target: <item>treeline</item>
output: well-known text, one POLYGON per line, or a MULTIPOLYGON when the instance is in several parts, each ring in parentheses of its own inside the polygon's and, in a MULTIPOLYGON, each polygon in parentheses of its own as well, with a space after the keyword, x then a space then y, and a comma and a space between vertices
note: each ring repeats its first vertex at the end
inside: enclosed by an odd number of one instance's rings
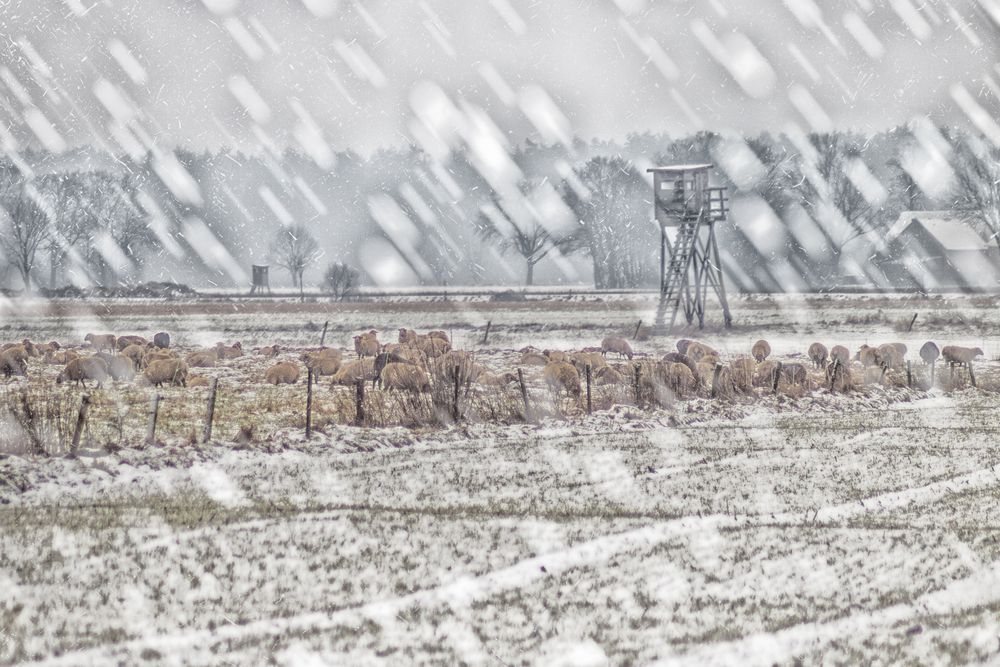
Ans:
POLYGON ((455 284, 531 283, 542 269, 548 282, 592 280, 598 288, 644 287, 657 284, 658 230, 652 220, 652 191, 644 171, 650 165, 712 162, 721 185, 730 187, 732 215, 717 231, 731 278, 746 290, 813 289, 851 276, 877 284, 869 269, 894 251, 883 239, 902 210, 964 209, 992 236, 1000 229, 998 151, 976 137, 927 125, 864 136, 846 132, 795 136, 763 134, 749 139, 706 132, 679 139, 652 133, 629 135, 624 142, 579 140, 570 147, 524 143, 509 154, 518 178, 512 187, 497 187, 496 175, 473 154, 455 153, 442 165, 414 147, 386 148, 366 157, 350 152, 337 153, 335 162, 321 166, 299 152, 177 152, 136 162, 85 148, 61 154, 26 153, 0 164, 0 276, 7 285, 127 285, 143 280, 171 280, 199 285, 246 286, 251 262, 281 265, 296 284, 318 284, 333 267, 357 267, 368 283, 455 284), (285 247, 297 248, 297 259, 288 258, 285 247))

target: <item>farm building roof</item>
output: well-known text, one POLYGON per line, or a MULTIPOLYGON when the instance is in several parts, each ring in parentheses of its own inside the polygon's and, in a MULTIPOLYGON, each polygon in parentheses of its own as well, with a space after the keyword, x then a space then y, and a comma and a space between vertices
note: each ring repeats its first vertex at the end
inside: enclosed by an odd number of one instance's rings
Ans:
POLYGON ((913 225, 919 225, 937 241, 946 251, 985 251, 992 250, 993 246, 979 234, 971 223, 970 217, 966 214, 952 211, 903 211, 888 232, 887 240, 891 242, 903 235, 913 225))
POLYGON ((648 168, 646 172, 666 172, 664 173, 687 171, 691 171, 709 168, 711 168, 715 165, 709 164, 689 164, 685 165, 674 165, 648 168))

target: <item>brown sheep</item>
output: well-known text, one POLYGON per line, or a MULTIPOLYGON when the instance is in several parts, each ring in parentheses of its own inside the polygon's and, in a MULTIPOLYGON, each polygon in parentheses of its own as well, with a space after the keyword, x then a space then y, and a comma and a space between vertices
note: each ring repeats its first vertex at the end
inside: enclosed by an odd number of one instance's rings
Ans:
POLYGON ((621 373, 609 366, 602 366, 595 369, 592 368, 592 381, 598 386, 623 384, 625 380, 621 373))
POLYGON ((154 335, 153 340, 153 345, 157 348, 164 349, 168 349, 170 346, 170 337, 168 333, 164 332, 159 332, 154 335))
POLYGON ((337 386, 353 386, 358 380, 367 381, 374 380, 374 361, 367 359, 359 359, 343 364, 336 374, 332 377, 331 388, 337 386))
POLYGON ((693 342, 687 346, 687 351, 685 354, 697 363, 704 357, 712 355, 718 358, 719 355, 717 351, 705 344, 697 342, 693 342))
POLYGON ((800 363, 786 363, 781 366, 781 376, 788 384, 797 385, 804 385, 807 379, 807 369, 800 363))
POLYGON ((969 366, 974 359, 978 356, 985 354, 981 348, 970 348, 958 346, 945 346, 941 351, 941 355, 944 360, 950 363, 969 366))
POLYGON ((879 350, 876 348, 871 347, 866 344, 861 345, 855 358, 860 361, 865 368, 882 365, 882 359, 879 350))
POLYGON ((197 388, 210 386, 210 378, 203 375, 192 375, 187 377, 186 386, 189 388, 197 388))
POLYGON ((417 343, 418 339, 418 335, 414 330, 405 328, 399 328, 398 341, 401 344, 413 345, 417 343))
POLYGON ((532 351, 522 353, 519 364, 530 366, 544 366, 549 363, 549 359, 541 353, 532 351))
POLYGON ((202 350, 190 353, 184 358, 189 367, 204 368, 212 368, 216 366, 216 363, 219 358, 215 350, 209 351, 202 350))
POLYGON ((186 386, 188 371, 188 366, 183 360, 171 358, 166 359, 157 359, 149 362, 143 374, 147 381, 151 384, 158 387, 164 384, 186 386))
POLYGON ((71 382, 86 387, 86 380, 95 380, 99 389, 109 375, 107 363, 99 357, 80 357, 70 361, 56 379, 56 383, 71 382))
POLYGON ((156 361, 165 361, 175 359, 175 357, 172 352, 165 350, 154 348, 155 351, 147 350, 143 358, 142 368, 147 368, 152 363, 156 361))
POLYGON ((354 337, 354 349, 359 358, 370 357, 375 357, 378 353, 380 349, 379 343, 375 334, 371 333, 364 333, 354 337))
POLYGON ((497 374, 485 371, 479 374, 476 380, 476 383, 484 386, 503 387, 517 381, 517 376, 513 373, 508 372, 501 374, 497 374))
POLYGON ((684 355, 688 355, 688 348, 693 341, 686 339, 679 339, 676 343, 676 348, 679 353, 684 355))
POLYGON ((755 371, 754 378, 754 385, 760 387, 772 388, 774 385, 775 377, 778 370, 779 362, 772 360, 766 360, 758 365, 755 371))
POLYGON ((566 360, 577 368, 578 372, 583 373, 587 365, 591 366, 592 370, 609 365, 604 357, 601 353, 587 352, 578 352, 570 355, 566 360))
POLYGON ((571 397, 578 398, 581 392, 580 383, 580 376, 576 368, 571 364, 564 362, 551 362, 544 367, 543 372, 543 377, 547 386, 557 395, 560 391, 565 390, 571 397))
POLYGON ((2 350, 3 354, 12 359, 16 359, 26 363, 29 358, 33 356, 27 347, 22 343, 15 344, 12 344, 6 347, 2 350))
POLYGON ((697 366, 691 358, 684 354, 677 352, 667 352, 662 359, 665 362, 680 363, 688 367, 691 372, 693 377, 697 380, 698 376, 697 366))
POLYGON ((267 346, 255 349, 255 352, 260 355, 270 358, 275 358, 281 351, 281 347, 277 344, 267 346))
POLYGON ((112 334, 97 334, 89 333, 85 336, 84 340, 92 345, 96 351, 101 351, 105 349, 114 352, 116 348, 116 337, 112 334))
POLYGON ((294 384, 298 381, 299 373, 299 368, 297 364, 290 362, 279 362, 268 368, 265 374, 265 382, 272 385, 289 384, 294 384))
POLYGON ((754 374, 756 370, 757 364, 752 358, 740 358, 734 360, 729 364, 732 372, 733 382, 737 390, 745 393, 750 391, 753 385, 754 374))
POLYGON ((9 355, 5 351, 0 353, 0 374, 7 378, 14 376, 27 376, 27 362, 21 358, 9 355))
POLYGON ((112 379, 119 381, 129 381, 135 378, 136 374, 136 369, 131 359, 123 356, 116 356, 105 359, 108 366, 108 371, 112 379))
POLYGON ((146 352, 146 348, 143 346, 132 344, 120 350, 120 355, 131 360, 135 368, 140 369, 144 367, 144 361, 146 352))
POLYGON ((117 338, 116 347, 118 351, 122 351, 127 347, 131 345, 147 346, 147 340, 141 336, 135 335, 122 335, 117 338))
POLYGON ((435 338, 443 341, 448 344, 450 349, 451 343, 449 336, 443 331, 436 330, 438 331, 430 331, 425 335, 429 338, 435 338))
POLYGON ((808 349, 808 356, 812 361, 815 368, 822 368, 824 365, 828 356, 828 350, 824 344, 817 342, 813 342, 808 349))
POLYGON ((670 388, 679 396, 683 396, 694 391, 697 387, 697 383, 694 374, 686 364, 674 362, 664 362, 667 368, 667 374, 670 388))
POLYGON ((43 363, 54 365, 64 365, 73 359, 79 357, 79 353, 77 351, 69 349, 65 349, 48 353, 43 360, 43 363))
POLYGON ((299 357, 308 370, 312 371, 312 374, 317 377, 335 375, 340 368, 342 355, 339 350, 335 350, 328 348, 315 352, 310 352, 304 353, 299 357))
POLYGON ((771 347, 766 340, 761 339, 754 343, 751 349, 751 355, 755 361, 759 363, 764 361, 771 355, 771 347))
POLYGON ((52 341, 48 343, 34 345, 36 352, 43 357, 56 352, 62 347, 57 341, 52 341))
POLYGON ((473 361, 472 355, 467 352, 451 350, 435 360, 433 367, 434 378, 445 382, 450 386, 457 382, 461 385, 476 381, 479 375, 484 369, 473 361))
POLYGON ((842 365, 849 365, 851 355, 849 351, 845 346, 839 345, 834 345, 830 351, 830 360, 839 359, 842 365))
POLYGON ((551 350, 545 349, 542 354, 547 358, 549 362, 564 362, 569 361, 568 354, 565 352, 557 350, 551 350))
POLYGON ((620 337, 606 337, 601 342, 601 354, 606 356, 608 352, 614 352, 618 354, 619 358, 626 357, 631 361, 633 357, 633 351, 628 341, 620 337))
POLYGON ((388 391, 406 391, 416 394, 429 393, 431 389, 428 374, 422 369, 413 364, 407 363, 389 362, 382 370, 380 378, 383 387, 388 391))
POLYGON ((447 340, 437 337, 429 337, 421 340, 418 344, 418 349, 425 354, 428 359, 435 359, 451 350, 451 345, 447 340))
POLYGON ((879 346, 878 351, 882 366, 886 368, 899 368, 905 365, 903 354, 900 352, 900 348, 895 344, 884 344, 879 346))
POLYGON ((243 356, 242 344, 238 341, 231 346, 225 346, 222 342, 218 342, 214 348, 214 352, 217 356, 218 360, 225 360, 239 358, 243 356))

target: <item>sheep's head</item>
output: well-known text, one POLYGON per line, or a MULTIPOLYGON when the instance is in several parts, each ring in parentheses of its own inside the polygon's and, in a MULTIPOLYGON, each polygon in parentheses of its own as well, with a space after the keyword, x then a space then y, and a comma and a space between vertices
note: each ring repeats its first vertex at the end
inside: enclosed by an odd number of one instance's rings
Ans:
POLYGON ((981 348, 977 347, 971 350, 972 357, 974 358, 978 356, 983 356, 984 354, 983 350, 981 348))
POLYGON ((88 333, 84 338, 84 342, 92 343, 94 339, 94 334, 90 333, 88 333))
POLYGON ((233 343, 232 347, 235 349, 242 350, 242 345, 240 341, 237 341, 233 343))

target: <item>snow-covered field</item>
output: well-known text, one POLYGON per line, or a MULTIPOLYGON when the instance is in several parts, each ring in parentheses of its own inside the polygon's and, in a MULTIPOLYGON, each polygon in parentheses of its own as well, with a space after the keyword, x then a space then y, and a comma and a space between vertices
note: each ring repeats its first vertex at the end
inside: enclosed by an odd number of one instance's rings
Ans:
MULTIPOLYGON (((803 352, 812 339, 851 345, 903 339, 915 350, 925 339, 980 345, 989 357, 976 369, 981 389, 919 391, 870 385, 853 395, 765 396, 727 403, 699 397, 653 412, 621 404, 591 416, 529 424, 465 424, 444 429, 366 429, 334 424, 308 442, 298 428, 280 428, 265 442, 92 450, 77 459, 0 457, 0 661, 52 664, 460 664, 827 664, 997 662, 1000 648, 999 400, 997 394, 1000 313, 993 297, 915 300, 897 297, 781 298, 740 299, 733 305, 738 329, 704 336, 729 355, 743 354, 763 334, 784 359, 803 352), (919 313, 913 332, 902 332, 913 313, 919 313)), ((87 330, 172 331, 182 341, 313 344, 325 319, 338 345, 350 332, 375 327, 451 328, 459 345, 472 347, 491 320, 490 348, 584 346, 649 317, 649 303, 570 300, 520 303, 296 304, 265 318, 240 302, 97 309, 74 303, 53 314, 22 304, 4 314, 6 339, 64 337, 87 330)), ((666 350, 673 338, 637 342, 643 353, 666 350)))

